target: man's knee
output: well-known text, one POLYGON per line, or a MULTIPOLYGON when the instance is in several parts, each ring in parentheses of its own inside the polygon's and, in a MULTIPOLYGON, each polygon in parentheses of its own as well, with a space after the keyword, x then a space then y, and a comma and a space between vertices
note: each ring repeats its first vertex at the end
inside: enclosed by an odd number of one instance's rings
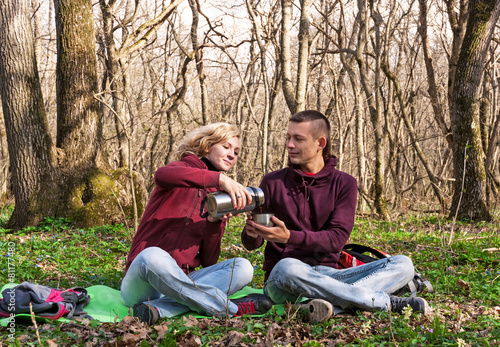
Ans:
POLYGON ((398 266, 407 270, 411 269, 415 269, 414 268, 412 261, 408 256, 404 255, 397 255, 391 257, 391 260, 396 262, 398 265, 398 266))
POLYGON ((414 266, 411 259, 408 256, 402 255, 391 256, 391 262, 395 263, 398 270, 401 274, 402 277, 407 277, 408 281, 412 279, 414 275, 415 269, 414 271, 414 266))
POLYGON ((277 277, 283 280, 285 279, 288 280, 295 278, 300 277, 310 271, 311 267, 300 260, 293 258, 284 258, 277 263, 271 272, 270 277, 277 277))

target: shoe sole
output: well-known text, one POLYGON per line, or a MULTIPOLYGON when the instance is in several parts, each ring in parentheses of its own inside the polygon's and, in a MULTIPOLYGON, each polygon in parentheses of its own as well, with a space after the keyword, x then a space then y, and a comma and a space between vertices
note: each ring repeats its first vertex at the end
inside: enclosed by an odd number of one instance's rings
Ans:
POLYGON ((310 303, 302 304, 301 307, 302 309, 307 310, 306 317, 310 323, 318 323, 324 321, 328 319, 332 316, 333 312, 333 306, 328 302, 324 300, 317 299, 309 302, 310 303))
POLYGON ((428 303, 424 298, 424 308, 423 312, 419 312, 423 315, 428 317, 433 315, 433 311, 431 307, 430 307, 428 303))

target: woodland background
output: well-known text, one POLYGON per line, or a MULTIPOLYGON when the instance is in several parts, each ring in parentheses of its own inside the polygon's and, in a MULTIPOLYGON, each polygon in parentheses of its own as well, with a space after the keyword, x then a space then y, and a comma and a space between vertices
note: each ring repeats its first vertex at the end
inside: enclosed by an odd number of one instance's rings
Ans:
POLYGON ((239 124, 243 133, 240 161, 231 174, 244 185, 258 185, 264 173, 286 166, 285 134, 290 115, 304 109, 318 109, 332 121, 334 152, 339 159, 338 168, 356 177, 359 185, 358 212, 374 214, 385 220, 410 210, 443 213, 451 217, 490 221, 498 209, 500 180, 499 145, 499 33, 497 29, 500 1, 473 0, 357 1, 299 0, 237 0, 229 2, 221 0, 102 0, 0 1, 0 85, 3 115, 0 127, 0 191, 5 203, 16 202, 8 227, 19 228, 35 224, 47 216, 68 217, 85 227, 133 220, 137 223, 151 190, 154 171, 171 160, 176 144, 188 130, 212 122, 224 121, 239 124))

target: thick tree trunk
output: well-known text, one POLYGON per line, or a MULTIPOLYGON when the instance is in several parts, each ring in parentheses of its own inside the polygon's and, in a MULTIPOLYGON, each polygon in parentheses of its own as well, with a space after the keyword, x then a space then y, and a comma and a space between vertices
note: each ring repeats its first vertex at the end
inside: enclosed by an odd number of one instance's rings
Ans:
POLYGON ((94 165, 99 149, 102 129, 98 101, 95 97, 98 91, 97 63, 96 62, 94 21, 92 9, 92 2, 88 0, 54 0, 57 32, 57 45, 58 49, 56 73, 57 99, 57 147, 64 150, 67 172, 84 172, 94 165))
POLYGON ((69 217, 79 226, 90 226, 122 222, 133 213, 130 191, 136 191, 140 210, 144 207, 146 193, 137 179, 132 190, 129 171, 115 172, 111 176, 97 167, 101 130, 99 105, 95 97, 97 90, 97 73, 92 5, 90 1, 55 1, 58 42, 57 81, 58 119, 57 149, 53 144, 49 134, 35 58, 32 29, 30 25, 30 13, 29 0, 12 3, 1 0, 0 5, 0 81, 2 85, 2 98, 12 173, 12 184, 15 197, 15 210, 9 222, 11 228, 15 229, 37 224, 44 217, 69 217))
POLYGON ((15 1, 7 0, 0 0, 0 71, 2 106, 6 129, 12 178, 12 188, 15 199, 15 208, 9 223, 9 227, 24 226, 28 223, 31 199, 38 186, 40 177, 50 177, 53 172, 53 161, 52 143, 49 133, 34 51, 33 32, 30 19, 30 0, 15 1))
POLYGON ((500 1, 494 0, 487 1, 473 0, 469 3, 469 17, 466 31, 461 49, 456 72, 451 105, 451 116, 453 136, 453 152, 455 183, 450 217, 456 216, 460 219, 466 218, 474 220, 490 220, 491 216, 486 199, 486 187, 485 154, 482 146, 479 116, 480 112, 481 90, 484 66, 492 34, 500 13, 500 1))

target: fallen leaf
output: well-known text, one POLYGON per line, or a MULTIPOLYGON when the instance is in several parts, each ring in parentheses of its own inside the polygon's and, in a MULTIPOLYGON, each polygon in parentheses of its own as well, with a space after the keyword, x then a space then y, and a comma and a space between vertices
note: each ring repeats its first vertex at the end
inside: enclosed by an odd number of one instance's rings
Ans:
POLYGON ((228 332, 228 337, 229 339, 228 344, 229 346, 233 346, 237 344, 243 339, 244 335, 244 334, 235 330, 232 330, 228 332))
POLYGON ((165 335, 168 330, 168 326, 166 324, 162 324, 160 325, 155 325, 154 328, 157 332, 158 334, 157 341, 163 340, 165 335))
POLYGON ((136 322, 134 318, 130 316, 125 316, 122 321, 122 325, 127 325, 132 324, 136 322))
POLYGON ((198 321, 196 318, 191 315, 187 316, 189 317, 185 317, 183 318, 184 324, 187 327, 193 327, 197 326, 199 322, 198 321))
POLYGON ((457 284, 458 284, 459 287, 467 291, 471 290, 470 289, 470 285, 466 282, 461 279, 459 279, 457 284))
POLYGON ((127 345, 132 343, 134 342, 138 342, 139 340, 139 336, 131 333, 127 333, 123 336, 123 340, 127 345))
POLYGON ((206 330, 210 324, 210 321, 206 318, 202 319, 198 324, 198 328, 202 330, 206 330))
POLYGON ((201 344, 201 340, 199 336, 195 335, 189 334, 190 336, 184 340, 182 344, 180 344, 184 347, 199 347, 201 344))

